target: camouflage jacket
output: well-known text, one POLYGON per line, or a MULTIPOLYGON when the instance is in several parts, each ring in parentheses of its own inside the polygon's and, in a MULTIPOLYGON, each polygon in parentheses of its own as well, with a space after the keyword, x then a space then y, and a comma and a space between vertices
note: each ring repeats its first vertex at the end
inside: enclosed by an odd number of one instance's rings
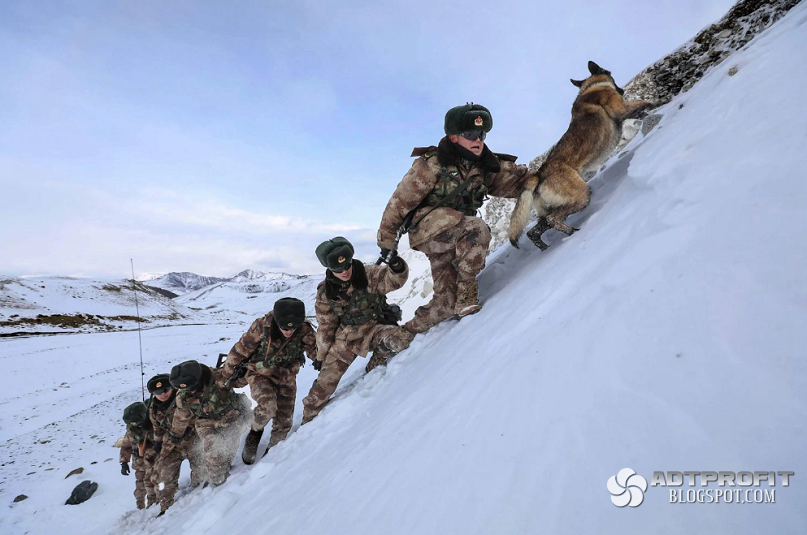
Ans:
POLYGON ((408 277, 408 265, 401 259, 404 267, 400 273, 396 273, 386 265, 364 265, 356 259, 353 264, 354 273, 350 281, 343 283, 337 280, 328 272, 325 280, 318 286, 315 307, 318 324, 317 335, 317 360, 322 361, 337 337, 344 341, 349 349, 358 355, 367 356, 374 329, 381 324, 377 321, 370 321, 357 325, 343 325, 335 308, 347 306, 348 300, 358 291, 384 295, 403 287, 408 277), (338 290, 338 295, 328 295, 334 290, 338 290))
POLYGON ((140 457, 139 448, 144 439, 146 440, 145 449, 150 450, 154 440, 154 436, 150 425, 138 426, 127 424, 127 430, 124 436, 120 451, 120 462, 130 462, 133 456, 136 459, 140 457))
POLYGON ((170 434, 173 441, 179 441, 185 434, 189 426, 196 423, 196 420, 217 420, 223 418, 234 406, 236 395, 232 388, 226 388, 219 385, 223 380, 218 370, 214 370, 202 364, 202 380, 203 386, 201 390, 180 390, 176 397, 176 407, 174 411, 170 434))
POLYGON ((472 210, 487 195, 499 197, 516 198, 520 195, 528 175, 528 166, 515 164, 516 157, 503 154, 494 154, 485 146, 482 155, 474 162, 462 159, 457 154, 452 143, 445 137, 440 142, 438 147, 416 148, 411 155, 419 157, 397 187, 386 207, 378 230, 377 243, 380 248, 392 248, 398 229, 409 212, 417 208, 413 220, 423 219, 409 230, 409 245, 415 249, 437 234, 458 224, 464 215, 472 214, 446 206, 440 206, 423 217, 433 207, 424 205, 446 195, 456 184, 472 179, 462 196, 473 198, 473 202, 468 203, 472 210), (447 187, 443 178, 448 176, 454 180, 454 184, 447 187))
MULTIPOLYGON (((174 395, 169 401, 163 404, 154 398, 150 404, 148 413, 153 429, 153 434, 155 442, 161 442, 166 438, 164 434, 169 433, 172 427, 173 417, 176 407, 176 398, 174 395)), ((190 427, 188 433, 193 429, 190 427)))
POLYGON ((307 353, 308 357, 313 360, 317 353, 316 331, 309 322, 304 322, 294 333, 290 339, 275 338, 271 337, 273 312, 269 312, 264 316, 256 319, 230 351, 220 374, 225 380, 231 378, 237 365, 249 359, 247 374, 271 375, 273 366, 281 366, 290 367, 296 364, 304 363, 303 352, 307 353))

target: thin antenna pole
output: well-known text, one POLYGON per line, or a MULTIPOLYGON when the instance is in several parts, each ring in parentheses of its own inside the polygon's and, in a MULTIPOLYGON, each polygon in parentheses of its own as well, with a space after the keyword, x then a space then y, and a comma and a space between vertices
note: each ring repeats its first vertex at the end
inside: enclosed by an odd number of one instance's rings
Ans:
POLYGON ((141 395, 144 402, 145 402, 144 371, 142 348, 141 323, 139 312, 139 307, 137 295, 137 290, 135 280, 133 264, 133 260, 130 259, 132 274, 132 281, 134 292, 137 316, 140 357, 141 379, 141 395))

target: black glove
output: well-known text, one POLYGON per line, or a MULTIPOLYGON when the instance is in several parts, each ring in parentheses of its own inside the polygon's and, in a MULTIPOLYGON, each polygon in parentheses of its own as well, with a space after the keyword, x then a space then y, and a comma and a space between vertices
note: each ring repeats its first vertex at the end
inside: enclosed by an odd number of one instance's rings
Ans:
POLYGON ((153 449, 156 454, 160 454, 160 453, 162 449, 162 442, 160 441, 158 441, 153 443, 153 449))
POLYGON ((403 260, 399 257, 397 251, 383 248, 381 248, 381 258, 382 262, 387 263, 392 271, 396 273, 401 273, 404 268, 404 264, 403 260))
POLYGON ((312 362, 312 366, 317 372, 321 371, 322 365, 322 361, 314 359, 312 362))
POLYGON ((129 462, 122 462, 121 465, 121 474, 124 475, 129 475, 130 473, 130 469, 128 463, 129 462))

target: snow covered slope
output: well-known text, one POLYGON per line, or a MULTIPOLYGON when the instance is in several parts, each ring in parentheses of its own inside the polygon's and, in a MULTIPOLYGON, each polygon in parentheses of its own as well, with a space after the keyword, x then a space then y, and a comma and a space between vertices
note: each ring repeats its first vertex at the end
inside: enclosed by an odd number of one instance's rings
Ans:
MULTIPOLYGON (((664 115, 657 128, 636 138, 593 179, 594 202, 577 220, 583 230, 569 238, 547 233, 550 249, 543 253, 525 243, 521 250, 502 248, 493 255, 480 279, 484 311, 460 322, 447 322, 421 337, 385 369, 362 376, 354 365, 334 400, 313 423, 300 428, 251 468, 237 462, 226 485, 183 494, 164 517, 156 518, 157 510, 133 511, 133 478, 121 476, 108 444, 122 432, 118 413, 138 396, 139 381, 122 371, 137 359, 112 350, 128 332, 90 335, 0 341, 4 363, 14 379, 0 402, 2 426, 12 438, 0 448, 3 489, 0 494, 9 506, 0 518, 0 533, 269 533, 444 534, 807 533, 807 460, 807 297, 805 185, 800 158, 807 148, 807 107, 800 103, 807 71, 807 7, 802 4, 659 111, 664 115), (605 482, 628 467, 650 480, 654 471, 794 471, 786 488, 778 477, 774 503, 669 504, 669 488, 650 487, 640 507, 615 508, 605 482), (31 430, 22 419, 9 421, 9 413, 26 414, 59 393, 58 375, 67 374, 78 392, 63 399, 74 411, 51 428, 31 430), (70 490, 82 477, 100 481, 98 494, 80 507, 63 507, 70 490), (90 354, 85 372, 59 367, 58 352, 71 359, 90 354), (60 450, 56 470, 43 471, 54 455, 49 446, 60 450), (109 366, 109 376, 92 378, 94 366, 109 366), (88 469, 80 477, 62 478, 79 464, 88 469), (12 505, 13 496, 24 492, 30 498, 12 505)), ((161 348, 147 355, 147 375, 195 355, 206 361, 232 344, 240 329, 224 325, 149 330, 145 346, 161 348)), ((299 377, 298 399, 306 394, 314 374, 308 366, 299 377)))

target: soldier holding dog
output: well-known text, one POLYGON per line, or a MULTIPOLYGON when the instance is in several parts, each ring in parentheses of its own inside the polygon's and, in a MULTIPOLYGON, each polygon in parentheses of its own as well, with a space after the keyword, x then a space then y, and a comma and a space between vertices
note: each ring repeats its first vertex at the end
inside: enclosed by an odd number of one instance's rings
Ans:
POLYGON ((396 233, 410 216, 409 239, 411 248, 426 254, 430 261, 435 293, 429 303, 418 308, 413 319, 406 323, 406 328, 413 333, 420 333, 453 315, 458 318, 478 312, 481 308, 478 299, 478 284, 476 277, 483 269, 491 238, 490 229, 477 213, 487 196, 518 198, 528 175, 527 165, 515 165, 516 157, 492 152, 483 142, 492 127, 492 117, 488 109, 478 104, 469 103, 449 110, 446 114, 444 124, 445 137, 435 146, 414 149, 412 156, 418 158, 398 185, 383 214, 378 232, 378 243, 383 257, 396 247, 396 233))
POLYGON ((397 324, 401 310, 387 304, 385 295, 403 286, 408 277, 408 265, 399 257, 390 258, 387 265, 366 265, 353 258, 354 246, 344 237, 336 237, 320 244, 316 250, 317 257, 326 270, 325 280, 318 286, 315 308, 318 323, 317 338, 317 355, 313 366, 320 372, 304 402, 303 424, 309 422, 322 410, 335 390, 341 378, 357 356, 365 356, 372 350, 373 356, 366 369, 370 371, 374 367, 384 363, 395 354, 408 347, 415 335, 397 324))
POLYGON ((272 311, 254 321, 249 329, 231 349, 222 369, 222 374, 235 388, 249 383, 251 395, 257 404, 253 411, 253 421, 242 452, 242 459, 245 464, 253 464, 259 443, 268 422, 272 421, 272 430, 267 450, 286 438, 292 426, 297 387, 296 377, 305 360, 304 352, 313 360, 317 355, 316 331, 313 326, 305 320, 305 304, 296 298, 282 298, 275 303, 272 311))

